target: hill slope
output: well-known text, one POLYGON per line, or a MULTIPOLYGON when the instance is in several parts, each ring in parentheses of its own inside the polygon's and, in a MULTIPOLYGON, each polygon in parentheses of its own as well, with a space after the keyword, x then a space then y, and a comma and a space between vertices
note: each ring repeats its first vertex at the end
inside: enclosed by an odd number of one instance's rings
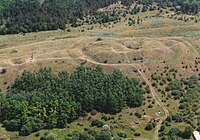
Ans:
MULTIPOLYGON (((61 29, 65 29, 67 23, 74 27, 78 26, 78 20, 88 20, 87 17, 93 15, 95 12, 95 19, 102 15, 97 15, 97 9, 107 6, 114 3, 118 2, 118 0, 97 0, 93 1, 89 0, 58 0, 54 1, 50 0, 41 1, 35 0, 10 0, 8 1, 4 0, 0 2, 0 10, 3 14, 0 17, 0 25, 2 25, 0 29, 0 34, 14 34, 22 32, 24 33, 31 32, 51 30, 61 29)), ((191 2, 179 0, 175 1, 171 0, 170 1, 150 0, 139 0, 136 4, 143 4, 141 11, 151 10, 154 9, 155 1, 160 8, 164 8, 170 7, 173 11, 191 14, 195 14, 199 12, 200 5, 199 1, 193 0, 191 2)), ((133 0, 121 0, 123 5, 128 7, 133 4, 133 0)), ((104 15, 104 22, 108 22, 107 19, 108 15, 104 15)), ((98 20, 94 22, 98 22, 100 23, 103 22, 98 20)), ((116 11, 112 11, 114 15, 116 11)))
MULTIPOLYGON (((141 0, 129 7, 124 6, 120 3, 112 4, 106 7, 100 8, 96 14, 89 10, 90 16, 81 16, 75 20, 74 24, 70 23, 66 24, 66 30, 60 30, 11 35, 0 35, 0 86, 5 94, 0 93, 1 115, 1 123, 5 124, 0 129, 0 135, 15 139, 36 140, 51 138, 62 140, 82 139, 109 140, 113 138, 118 139, 179 139, 190 138, 193 130, 200 130, 200 119, 199 114, 200 102, 200 72, 200 19, 198 14, 193 14, 191 9, 188 14, 181 13, 180 1, 175 1, 174 6, 166 5, 166 3, 151 3, 152 1, 141 0), (43 68, 45 67, 50 67, 53 69, 43 68), (18 130, 13 132, 8 130, 18 130), (21 135, 29 135, 24 137, 21 135)), ((57 14, 62 16, 65 11, 65 5, 58 5, 64 9, 62 13, 58 8, 56 13, 51 13, 52 8, 57 7, 57 5, 47 5, 54 2, 49 0, 49 3, 40 3, 33 1, 24 2, 26 5, 17 4, 18 8, 23 7, 20 22, 18 22, 18 16, 12 18, 16 20, 17 29, 29 29, 28 23, 22 17, 33 20, 37 26, 37 20, 42 26, 46 27, 49 20, 48 14, 52 17, 57 14), (40 13, 42 13, 41 17, 45 17, 44 21, 39 19, 40 13), (28 9, 33 11, 22 13, 28 9), (33 13, 39 17, 35 19, 33 13), (33 6, 28 6, 31 2, 33 6), (25 24, 21 24, 22 20, 25 24)), ((62 18, 51 19, 56 22, 56 27, 62 18)), ((10 29, 16 26, 11 23, 10 29)), ((35 30, 41 29, 39 24, 35 30)), ((67 5, 67 0, 62 1, 67 5)), ((81 10, 82 7, 73 11, 81 10)), ((53 22, 49 27, 53 26, 53 22)))

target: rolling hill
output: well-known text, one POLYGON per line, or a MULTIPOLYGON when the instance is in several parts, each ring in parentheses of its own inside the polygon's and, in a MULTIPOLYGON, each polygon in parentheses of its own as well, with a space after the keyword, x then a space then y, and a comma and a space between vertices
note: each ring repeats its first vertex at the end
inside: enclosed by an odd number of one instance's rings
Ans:
POLYGON ((75 1, 69 5, 71 0, 60 0, 56 1, 46 0, 41 3, 33 0, 22 1, 15 5, 9 4, 7 14, 3 16, 4 22, 1 28, 8 31, 8 35, 0 35, 0 88, 1 120, 0 137, 5 138, 35 140, 46 140, 50 139, 67 140, 75 140, 84 139, 88 140, 135 139, 147 140, 190 139, 194 130, 200 131, 200 62, 200 21, 198 9, 199 1, 191 1, 188 5, 188 1, 155 1, 139 0, 135 2, 124 0, 121 4, 114 1, 75 1), (73 20, 68 19, 71 14, 73 14, 73 20), (62 22, 63 29, 58 29, 62 22), (9 20, 13 21, 7 26, 9 20), (194 10, 195 4, 198 11, 194 10), (14 29, 19 32, 10 31, 14 29))

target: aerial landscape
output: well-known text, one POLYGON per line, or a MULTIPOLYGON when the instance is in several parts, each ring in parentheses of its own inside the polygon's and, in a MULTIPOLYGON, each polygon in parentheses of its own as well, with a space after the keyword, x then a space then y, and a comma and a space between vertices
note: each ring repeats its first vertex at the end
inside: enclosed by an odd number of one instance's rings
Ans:
POLYGON ((0 140, 185 140, 200 140, 200 18, 200 0, 0 0, 0 140))

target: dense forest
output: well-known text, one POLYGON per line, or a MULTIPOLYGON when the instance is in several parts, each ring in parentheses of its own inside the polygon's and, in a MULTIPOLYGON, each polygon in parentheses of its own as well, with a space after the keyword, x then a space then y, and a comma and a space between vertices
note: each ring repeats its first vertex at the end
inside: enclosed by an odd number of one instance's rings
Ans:
MULTIPOLYGON (((118 2, 118 0, 94 0, 96 1, 88 0, 46 0, 43 2, 36 0, 0 0, 0 34, 14 34, 24 32, 22 33, 41 31, 61 29, 65 29, 66 24, 70 24, 74 27, 77 27, 76 23, 78 19, 82 19, 85 17, 95 15, 98 8, 101 8, 110 5, 110 4, 118 2)), ((162 8, 170 7, 174 7, 176 10, 176 12, 180 12, 188 14, 195 14, 199 12, 200 5, 199 0, 164 0, 166 1, 160 0, 138 0, 138 4, 143 4, 144 6, 142 12, 148 9, 152 11, 152 8, 147 8, 154 3, 152 2, 157 2, 158 6, 162 8)), ((128 7, 132 4, 133 0, 121 0, 123 5, 128 6, 128 7)), ((99 22, 103 22, 107 21, 108 15, 104 15, 102 20, 99 22)))
POLYGON ((1 0, 0 3, 0 12, 4 11, 6 9, 13 4, 14 4, 15 0, 1 0))
POLYGON ((87 15, 93 14, 97 9, 103 7, 108 6, 108 5, 118 1, 119 0, 98 0, 94 1, 84 0, 45 0, 44 3, 40 3, 39 1, 35 0, 29 0, 25 1, 21 0, 17 0, 13 1, 7 2, 1 2, 5 7, 6 8, 2 8, 1 12, 4 13, 0 15, 0 25, 3 25, 0 34, 10 34, 24 32, 24 33, 28 32, 43 31, 48 30, 65 29, 65 25, 68 23, 75 24, 77 19, 78 18, 82 18, 87 15), (9 5, 11 6, 6 6, 9 5))
POLYGON ((71 74, 66 71, 62 71, 55 75, 50 68, 45 68, 33 73, 25 70, 22 75, 17 77, 14 84, 5 97, 3 93, 0 94, 0 100, 1 106, 0 115, 1 121, 6 130, 15 131, 19 131, 19 135, 25 136, 31 133, 42 129, 61 128, 65 127, 67 123, 69 123, 81 116, 93 110, 105 113, 116 113, 121 111, 123 107, 137 107, 143 104, 143 91, 139 87, 139 82, 134 79, 130 79, 126 77, 119 71, 115 71, 110 74, 104 74, 101 67, 87 68, 80 66, 71 74))

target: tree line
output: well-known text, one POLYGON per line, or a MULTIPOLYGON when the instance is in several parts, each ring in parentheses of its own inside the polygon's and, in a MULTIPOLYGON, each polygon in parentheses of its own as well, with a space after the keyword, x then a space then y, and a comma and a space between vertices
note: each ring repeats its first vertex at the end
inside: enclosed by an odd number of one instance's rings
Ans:
POLYGON ((81 19, 84 17, 88 15, 93 15, 96 11, 99 8, 107 6, 118 1, 119 0, 94 0, 96 1, 86 0, 45 0, 42 4, 37 0, 25 0, 27 1, 21 0, 11 0, 9 1, 2 1, 2 9, 0 6, 0 12, 2 13, 0 16, 0 25, 4 25, 0 29, 0 34, 15 34, 23 32, 23 33, 41 31, 61 29, 65 29, 65 25, 68 23, 74 25, 79 17, 81 19))
POLYGON ((0 95, 0 105, 1 103, 0 115, 1 121, 6 129, 12 131, 19 131, 19 135, 25 136, 31 133, 42 129, 61 128, 65 127, 67 123, 69 123, 88 112, 95 110, 105 113, 116 113, 121 111, 123 107, 129 106, 130 107, 137 107, 143 104, 143 91, 139 87, 139 82, 135 79, 125 77, 120 71, 115 71, 110 74, 104 74, 101 67, 87 68, 80 66, 71 74, 66 71, 62 71, 55 75, 50 68, 45 68, 41 69, 37 72, 24 71, 22 75, 17 77, 14 83, 6 96, 2 92, 0 95))
MULTIPOLYGON (((93 1, 89 0, 45 0, 43 4, 37 0, 2 0, 0 3, 0 34, 12 34, 32 32, 51 30, 64 29, 66 24, 71 24, 75 28, 78 19, 83 19, 89 16, 93 16, 97 14, 97 9, 110 5, 110 4, 118 2, 118 0, 97 0, 93 1)), ((157 3, 159 7, 163 8, 170 7, 175 7, 176 12, 180 12, 188 14, 195 14, 199 12, 200 4, 199 0, 164 0, 166 1, 160 0, 138 0, 137 4, 144 4, 143 9, 142 7, 143 12, 147 9, 147 7, 151 5, 155 2, 157 3)), ((103 14, 102 18, 106 18, 99 21, 101 22, 112 21, 117 19, 108 19, 109 15, 103 14)), ((121 0, 122 4, 129 7, 133 2, 132 0, 121 0)))

